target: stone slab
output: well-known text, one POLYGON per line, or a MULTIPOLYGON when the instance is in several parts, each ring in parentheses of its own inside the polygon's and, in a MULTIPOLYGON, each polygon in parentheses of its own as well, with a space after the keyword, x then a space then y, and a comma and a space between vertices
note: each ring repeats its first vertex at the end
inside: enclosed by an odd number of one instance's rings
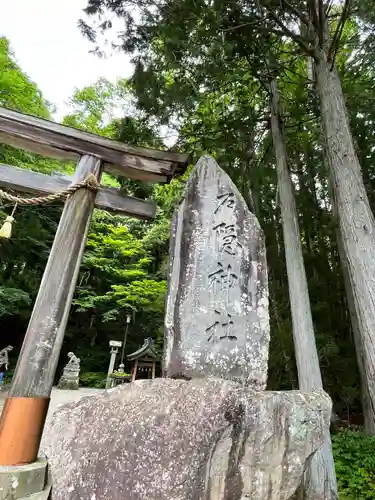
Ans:
POLYGON ((0 466, 0 500, 15 500, 22 499, 31 495, 41 493, 45 488, 47 480, 47 461, 44 459, 39 459, 37 462, 30 464, 18 466, 0 466))
POLYGON ((170 266, 166 307, 164 351, 164 370, 168 377, 187 378, 214 376, 235 380, 260 390, 266 387, 269 339, 268 284, 265 243, 263 233, 257 219, 249 210, 243 198, 230 178, 211 157, 202 157, 192 172, 182 199, 173 217, 170 252, 170 266))
POLYGON ((284 392, 258 392, 231 381, 211 378, 187 381, 170 379, 140 380, 60 408, 54 415, 44 447, 48 458, 53 481, 52 500, 124 500, 246 500, 289 500, 300 484, 308 459, 320 447, 329 428, 331 405, 329 397, 321 389, 308 394, 296 391, 284 392))

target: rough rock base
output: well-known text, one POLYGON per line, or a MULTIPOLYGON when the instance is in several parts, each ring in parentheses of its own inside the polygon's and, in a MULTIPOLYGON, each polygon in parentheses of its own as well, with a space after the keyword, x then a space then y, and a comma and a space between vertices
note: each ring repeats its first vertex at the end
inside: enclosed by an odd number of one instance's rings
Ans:
POLYGON ((329 397, 321 389, 311 393, 289 392, 256 392, 242 387, 234 382, 216 379, 187 380, 157 379, 152 381, 141 380, 131 384, 127 384, 97 396, 84 398, 78 402, 60 407, 53 417, 47 438, 42 444, 42 450, 47 454, 53 481, 53 500, 109 499, 114 500, 204 500, 289 500, 300 484, 307 460, 320 446, 329 427, 331 404, 329 397))

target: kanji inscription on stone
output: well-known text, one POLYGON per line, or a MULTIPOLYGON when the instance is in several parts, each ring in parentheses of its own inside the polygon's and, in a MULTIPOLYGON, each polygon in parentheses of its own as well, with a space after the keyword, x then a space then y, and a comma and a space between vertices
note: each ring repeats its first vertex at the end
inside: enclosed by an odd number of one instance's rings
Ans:
POLYGON ((213 229, 216 233, 218 237, 219 243, 219 252, 224 252, 230 255, 236 255, 236 253, 242 245, 238 241, 236 232, 236 228, 234 224, 227 224, 221 221, 221 223, 213 227, 213 229))
POLYGON ((228 312, 225 316, 219 311, 215 310, 215 321, 205 330, 208 335, 208 341, 214 341, 226 339, 233 340, 237 340, 237 336, 229 334, 234 323, 233 322, 232 317, 228 312))
POLYGON ((182 199, 173 217, 170 252, 170 265, 166 306, 164 353, 164 371, 167 376, 190 378, 205 376, 213 376, 236 380, 258 389, 265 389, 267 373, 269 334, 268 305, 268 284, 264 237, 256 217, 249 211, 243 198, 230 178, 211 157, 202 157, 191 174, 182 199))
POLYGON ((220 194, 216 197, 217 201, 217 205, 214 212, 216 214, 219 212, 222 207, 226 207, 231 209, 234 208, 235 204, 235 197, 234 193, 229 191, 222 194, 220 194))
POLYGON ((234 286, 238 280, 238 276, 232 272, 232 267, 229 263, 225 268, 221 262, 219 262, 215 271, 209 274, 208 279, 209 277, 209 288, 213 287, 218 284, 219 289, 222 290, 226 288, 230 288, 234 286))

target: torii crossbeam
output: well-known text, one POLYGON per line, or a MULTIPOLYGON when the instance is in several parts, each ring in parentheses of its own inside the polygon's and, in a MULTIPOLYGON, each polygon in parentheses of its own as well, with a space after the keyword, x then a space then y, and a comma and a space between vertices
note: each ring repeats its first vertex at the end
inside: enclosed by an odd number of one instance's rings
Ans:
MULTIPOLYGON (((101 187, 97 192, 83 188, 71 195, 66 201, 39 290, 13 378, 12 385, 0 419, 0 465, 17 465, 36 461, 47 412, 51 392, 64 335, 94 206, 143 219, 154 218, 156 209, 153 203, 121 195, 117 189, 101 187)), ((78 159, 78 165, 72 180, 73 184, 83 181, 90 175, 94 175, 99 185, 102 171, 130 178, 155 182, 165 182, 178 173, 183 173, 188 163, 188 155, 134 147, 45 120, 0 108, 0 142, 47 156, 68 160, 78 159)), ((70 183, 67 178, 42 174, 0 164, 0 186, 17 191, 44 195, 63 191, 70 183)))

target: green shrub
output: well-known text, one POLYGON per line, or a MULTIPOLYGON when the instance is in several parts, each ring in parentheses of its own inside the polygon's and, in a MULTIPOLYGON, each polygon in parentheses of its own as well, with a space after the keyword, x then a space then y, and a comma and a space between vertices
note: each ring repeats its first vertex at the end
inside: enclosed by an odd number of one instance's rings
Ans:
POLYGON ((375 437, 368 436, 360 432, 351 430, 345 430, 333 435, 332 441, 340 500, 366 500, 375 499, 375 437))
POLYGON ((119 378, 123 377, 125 378, 126 376, 126 378, 131 376, 131 374, 127 373, 124 372, 124 373, 115 372, 115 373, 110 374, 110 376, 114 376, 113 375, 119 378))
POLYGON ((85 387, 100 388, 105 388, 106 384, 106 382, 107 374, 102 372, 87 372, 80 374, 80 384, 85 387))

